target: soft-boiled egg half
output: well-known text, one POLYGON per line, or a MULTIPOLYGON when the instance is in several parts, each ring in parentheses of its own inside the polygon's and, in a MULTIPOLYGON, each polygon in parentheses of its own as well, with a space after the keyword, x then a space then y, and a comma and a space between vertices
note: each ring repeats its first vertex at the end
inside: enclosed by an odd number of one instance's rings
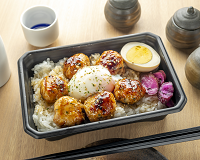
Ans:
POLYGON ((153 48, 146 44, 137 42, 130 42, 126 44, 125 44, 121 50, 121 54, 124 59, 124 60, 127 65, 127 66, 136 71, 143 72, 149 72, 155 69, 159 66, 161 60, 159 55, 153 48))
POLYGON ((79 100, 84 100, 89 96, 97 92, 104 90, 111 92, 113 91, 115 83, 115 80, 123 78, 119 76, 112 76, 108 70, 108 69, 100 65, 96 65, 98 66, 88 66, 78 70, 77 72, 72 78, 68 84, 69 91, 68 95, 73 97, 79 100))

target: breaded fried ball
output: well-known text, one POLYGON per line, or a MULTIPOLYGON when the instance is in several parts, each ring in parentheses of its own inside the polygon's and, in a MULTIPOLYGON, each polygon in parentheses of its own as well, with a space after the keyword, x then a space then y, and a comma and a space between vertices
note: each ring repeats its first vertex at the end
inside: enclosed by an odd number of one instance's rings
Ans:
POLYGON ((84 121, 85 117, 84 113, 82 112, 83 108, 83 104, 77 101, 75 98, 67 96, 63 96, 56 101, 54 105, 54 113, 55 111, 54 120, 53 118, 54 123, 60 127, 67 127, 76 125, 80 124, 84 121))
POLYGON ((56 76, 50 75, 45 77, 44 77, 41 82, 40 88, 40 92, 43 99, 48 103, 53 103, 59 98, 68 94, 68 86, 67 81, 62 79, 63 78, 56 76))
POLYGON ((100 57, 96 62, 96 65, 101 65, 107 68, 112 75, 121 74, 125 71, 124 67, 123 60, 122 56, 117 52, 112 50, 107 50, 109 51, 104 51, 100 57))
POLYGON ((102 92, 97 93, 93 95, 92 95, 85 100, 84 104, 84 108, 87 116, 91 122, 92 122, 109 119, 113 117, 115 111, 116 105, 116 103, 114 95, 110 92, 106 91, 102 91, 102 92))
POLYGON ((120 80, 115 84, 114 95, 116 99, 117 100, 123 103, 132 104, 133 104, 138 101, 143 97, 144 97, 145 93, 145 89, 142 85, 138 80, 128 79, 125 78, 120 80))
POLYGON ((63 70, 63 74, 67 77, 65 78, 71 79, 76 72, 81 68, 85 67, 86 66, 90 66, 90 61, 87 55, 86 55, 82 53, 78 53, 74 55, 67 59, 64 63, 63 70))

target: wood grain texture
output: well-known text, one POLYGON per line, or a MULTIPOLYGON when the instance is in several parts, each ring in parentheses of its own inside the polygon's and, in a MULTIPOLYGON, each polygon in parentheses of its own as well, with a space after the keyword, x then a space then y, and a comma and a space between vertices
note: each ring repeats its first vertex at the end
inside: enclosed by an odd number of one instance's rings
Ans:
MULTIPOLYGON (((200 98, 199 100, 200 91, 191 86, 187 80, 185 75, 184 68, 186 60, 189 55, 195 49, 186 49, 182 50, 174 48, 167 40, 165 34, 165 28, 168 21, 175 11, 183 7, 192 6, 200 10, 200 4, 198 0, 167 1, 161 0, 139 0, 141 7, 141 17, 137 24, 132 28, 128 30, 118 30, 109 24, 106 20, 104 14, 104 7, 107 0, 61 0, 57 1, 53 0, 20 0, 16 1, 8 0, 1 0, 0 11, 0 34, 4 42, 11 70, 11 77, 7 84, 0 88, 0 129, 0 159, 24 159, 41 156, 48 154, 77 149, 81 148, 93 142, 105 139, 114 138, 134 138, 161 133, 193 127, 200 125, 200 98), (24 37, 20 24, 20 15, 24 10, 34 5, 47 5, 56 9, 58 14, 60 34, 58 38, 50 47, 60 46, 84 42, 109 38, 129 34, 145 32, 151 32, 160 36, 164 44, 178 76, 188 99, 187 104, 181 112, 169 115, 163 121, 151 122, 144 122, 126 125, 105 129, 74 135, 58 141, 52 142, 43 139, 39 140, 33 138, 24 132, 22 119, 18 77, 17 64, 18 59, 26 52, 32 50, 41 49, 28 44, 24 37)), ((190 142, 156 147, 156 149, 169 159, 182 159, 193 160, 200 159, 200 140, 190 142)))

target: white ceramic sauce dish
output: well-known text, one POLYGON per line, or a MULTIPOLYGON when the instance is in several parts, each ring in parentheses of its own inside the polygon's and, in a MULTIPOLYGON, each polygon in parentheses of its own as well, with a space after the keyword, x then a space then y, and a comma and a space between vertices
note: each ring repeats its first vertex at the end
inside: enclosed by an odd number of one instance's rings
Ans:
POLYGON ((26 39, 31 45, 38 47, 45 47, 51 44, 57 39, 59 34, 58 19, 57 15, 55 11, 55 10, 50 7, 46 6, 33 6, 24 11, 21 16, 20 20, 23 32, 26 39))

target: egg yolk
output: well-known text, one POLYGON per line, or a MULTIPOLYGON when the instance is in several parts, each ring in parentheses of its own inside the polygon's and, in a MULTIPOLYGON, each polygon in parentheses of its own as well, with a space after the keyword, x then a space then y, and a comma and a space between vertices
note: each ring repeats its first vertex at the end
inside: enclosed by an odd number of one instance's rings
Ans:
POLYGON ((127 52, 126 57, 129 62, 140 64, 144 64, 148 62, 152 59, 152 55, 151 51, 147 48, 143 46, 135 46, 133 47, 127 52))

